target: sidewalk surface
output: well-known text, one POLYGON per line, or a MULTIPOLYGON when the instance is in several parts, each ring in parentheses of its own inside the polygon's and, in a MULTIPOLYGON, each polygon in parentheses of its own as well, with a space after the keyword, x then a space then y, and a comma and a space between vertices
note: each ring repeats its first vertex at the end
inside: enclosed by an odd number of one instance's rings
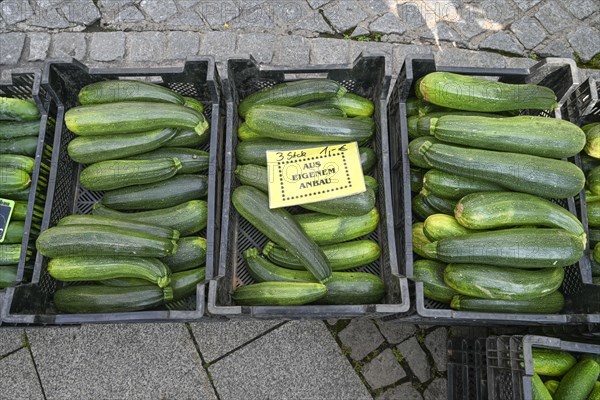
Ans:
MULTIPOLYGON (((435 54, 438 64, 489 67, 529 67, 542 57, 568 57, 577 60, 585 76, 599 76, 600 58, 600 2, 596 0, 413 0, 249 0, 245 1, 189 0, 0 0, 0 69, 3 74, 14 68, 42 66, 46 58, 76 58, 91 66, 159 66, 180 65, 189 56, 212 55, 222 63, 227 57, 252 55, 259 63, 292 65, 352 62, 359 53, 386 53, 391 73, 398 74, 406 55, 435 54)), ((15 399, 316 399, 368 399, 437 400, 446 398, 446 340, 458 332, 453 328, 402 324, 396 321, 341 320, 337 321, 245 321, 183 324, 106 325, 58 328, 0 328, 0 398, 15 399)))

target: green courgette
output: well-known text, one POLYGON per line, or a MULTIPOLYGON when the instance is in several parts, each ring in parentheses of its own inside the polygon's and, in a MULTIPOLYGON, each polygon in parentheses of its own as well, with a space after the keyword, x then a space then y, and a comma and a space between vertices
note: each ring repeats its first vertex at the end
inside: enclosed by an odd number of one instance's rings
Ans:
POLYGON ((432 243, 424 233, 424 222, 418 222, 412 225, 412 239, 413 251, 418 255, 424 258, 432 259, 433 257, 429 254, 425 252, 425 246, 432 243))
POLYGON ((423 180, 427 172, 419 168, 412 168, 411 166, 410 171, 410 178, 411 192, 415 193, 419 193, 423 188, 423 180))
POLYGON ((584 153, 581 153, 580 156, 582 169, 585 174, 588 174, 592 170, 597 167, 600 166, 600 160, 596 158, 590 156, 584 153))
POLYGON ((420 150, 423 145, 430 143, 440 143, 438 140, 431 136, 426 136, 422 137, 419 137, 413 140, 409 143, 408 156, 409 156, 410 164, 417 167, 427 169, 431 169, 432 165, 426 160, 420 150))
POLYGON ((413 265, 413 280, 418 281, 423 283, 424 296, 429 299, 449 304, 454 296, 459 295, 456 291, 447 285, 444 280, 444 271, 447 264, 432 260, 416 260, 413 265))
POLYGON ((21 169, 6 167, 2 167, 4 168, 0 168, 0 195, 7 193, 12 193, 17 192, 21 190, 26 189, 31 185, 31 178, 29 174, 21 169))
POLYGON ((204 282, 206 275, 206 268, 196 268, 180 272, 174 273, 171 276, 171 287, 173 291, 173 301, 176 301, 184 299, 195 294, 198 285, 204 282))
POLYGON ((435 214, 430 216, 425 220, 423 230, 428 239, 434 242, 446 238, 460 236, 476 232, 463 226, 452 216, 444 214, 435 214))
POLYGON ((172 138, 163 145, 165 147, 177 147, 192 148, 196 148, 208 142, 210 138, 210 129, 207 129, 204 133, 199 135, 195 130, 191 129, 181 129, 177 131, 177 132, 173 138, 172 138))
POLYGON ((421 193, 424 197, 424 201, 428 204, 434 209, 443 214, 452 215, 456 206, 456 200, 442 198, 436 196, 429 192, 424 188, 421 193))
POLYGON ((88 136, 80 136, 73 139, 68 145, 67 149, 69 155, 74 161, 85 164, 91 164, 103 161, 121 159, 138 154, 147 152, 158 148, 174 137, 177 131, 171 128, 165 128, 148 132, 125 135, 120 134, 112 135, 88 136))
MULTIPOLYGON (((24 171, 25 172, 30 175, 32 175, 34 170, 35 160, 31 157, 19 155, 7 154, 0 154, 0 171, 8 168, 12 168, 24 171)), ((0 182, 1 186, 3 182, 0 182)))
POLYGON ((334 216, 317 213, 313 213, 294 215, 293 217, 310 238, 320 245, 340 243, 356 239, 366 235, 376 230, 379 223, 379 211, 374 207, 369 213, 359 216, 334 216))
POLYGON ((440 211, 432 206, 426 201, 426 197, 421 193, 412 198, 412 210, 415 215, 420 219, 424 221, 425 220, 432 215, 440 213, 440 211))
POLYGON ((0 266, 16 265, 20 262, 21 248, 21 244, 0 244, 0 266))
POLYGON ((568 352, 554 349, 537 348, 533 348, 532 353, 534 372, 543 376, 560 377, 567 373, 577 362, 576 358, 568 352))
POLYGON ((71 215, 63 218, 59 221, 58 226, 87 225, 100 225, 123 229, 132 230, 152 235, 171 240, 178 240, 181 234, 176 230, 166 227, 153 224, 138 222, 121 218, 117 218, 108 216, 94 215, 71 215))
POLYGON ((28 188, 14 192, 7 192, 3 194, 2 195, 3 198, 12 200, 17 201, 26 201, 29 199, 30 193, 30 187, 28 188))
POLYGON ((183 105, 185 100, 181 95, 163 86, 145 82, 132 80, 106 80, 93 83, 86 86, 81 89, 78 94, 79 102, 83 105, 122 102, 150 102, 169 103, 183 105))
POLYGON ((587 184, 589 188, 593 195, 600 195, 600 167, 596 167, 588 174, 587 179, 587 184))
POLYGON ((558 291, 557 291, 545 297, 531 300, 507 300, 483 299, 466 296, 454 296, 450 304, 451 309, 463 311, 470 311, 496 313, 538 314, 559 314, 564 306, 564 296, 558 291))
POLYGON ((176 173, 181 174, 193 174, 202 172, 208 170, 210 158, 208 152, 201 150, 187 148, 167 147, 137 155, 127 158, 131 160, 157 160, 165 158, 176 158, 181 162, 182 168, 176 173))
POLYGON ((243 141, 254 140, 264 139, 264 137, 250 129, 247 124, 245 122, 241 124, 240 125, 238 129, 238 136, 239 140, 243 141))
POLYGON ((587 208, 588 222, 589 226, 594 227, 600 227, 600 202, 593 202, 587 204, 587 208))
POLYGON ((204 114, 205 110, 205 109, 202 103, 198 100, 192 97, 184 97, 184 106, 195 110, 200 113, 204 114))
POLYGON ((534 373, 532 380, 532 390, 533 400, 553 400, 552 396, 542 381, 538 374, 534 373))
POLYGON ((38 136, 39 133, 40 123, 39 121, 22 122, 10 121, 0 121, 0 140, 14 139, 19 137, 30 136, 38 136))
POLYGON ((19 244, 22 242, 25 226, 24 221, 18 221, 12 220, 11 216, 11 220, 6 231, 3 243, 6 244, 19 244))
POLYGON ((89 190, 96 191, 113 190, 130 186, 154 183, 168 179, 174 176, 181 168, 181 162, 176 158, 165 158, 156 160, 117 160, 105 161, 90 165, 82 171, 79 178, 81 186, 89 190))
POLYGON ((600 366, 596 361, 589 359, 583 359, 567 372, 561 380, 554 397, 555 400, 586 400, 594 388, 595 383, 598 379, 600 372, 600 366))
POLYGON ((15 203, 11 217, 11 221, 25 221, 27 213, 28 207, 28 202, 26 201, 15 201, 15 203))
POLYGON ((600 125, 595 125, 586 131, 586 144, 584 149, 588 156, 598 159, 600 157, 600 125))
POLYGON ((157 307, 173 299, 173 290, 169 287, 161 289, 155 285, 140 286, 132 287, 114 287, 103 285, 88 285, 84 286, 67 286, 59 288, 54 294, 54 304, 59 311, 65 313, 85 314, 90 313, 105 313, 122 312, 143 310, 157 307))
POLYGON ((16 279, 18 270, 18 265, 0 265, 0 289, 12 286, 16 283, 16 279))
POLYGON ((34 121, 40 119, 40 113, 36 105, 33 100, 25 100, 16 98, 0 97, 0 120, 17 121, 34 121))
POLYGON ((13 154, 34 157, 37 149, 38 142, 38 138, 33 136, 26 136, 24 137, 19 137, 11 139, 0 140, 0 154, 13 154))
POLYGON ((343 111, 348 117, 370 117, 373 115, 375 108, 374 103, 370 100, 364 97, 351 93, 347 93, 342 96, 326 100, 320 103, 322 104, 336 107, 343 111))
POLYGON ((185 237, 179 239, 177 243, 177 253, 174 255, 168 256, 161 259, 170 269, 173 272, 179 272, 189 270, 204 265, 206 261, 207 249, 207 244, 206 239, 199 237, 185 237))
POLYGON ((432 112, 422 116, 413 116, 408 119, 408 129, 409 137, 414 138, 423 136, 434 135, 434 132, 431 127, 431 121, 443 117, 450 115, 451 116, 476 116, 492 118, 504 118, 503 115, 462 111, 450 110, 444 111, 432 112))
POLYGON ((553 380, 550 380, 543 382, 544 385, 552 397, 554 395, 559 384, 559 381, 553 380))
POLYGON ((341 117, 347 117, 347 115, 342 109, 338 108, 331 104, 326 104, 323 102, 319 102, 315 103, 308 103, 304 105, 300 105, 299 107, 306 110, 316 112, 325 115, 341 117))
POLYGON ((235 290, 232 297, 236 304, 243 306, 286 306, 303 305, 314 302, 326 295, 327 289, 325 285, 318 283, 294 282, 264 282, 255 284, 243 286, 235 290))
POLYGON ((600 400, 600 382, 595 382, 594 385, 592 392, 589 395, 587 399, 588 400, 600 400))
POLYGON ((501 191, 505 190, 500 185, 482 180, 458 175, 435 169, 426 172, 422 181, 423 187, 432 194, 438 197, 442 198, 458 200, 467 195, 473 193, 495 191, 501 191))

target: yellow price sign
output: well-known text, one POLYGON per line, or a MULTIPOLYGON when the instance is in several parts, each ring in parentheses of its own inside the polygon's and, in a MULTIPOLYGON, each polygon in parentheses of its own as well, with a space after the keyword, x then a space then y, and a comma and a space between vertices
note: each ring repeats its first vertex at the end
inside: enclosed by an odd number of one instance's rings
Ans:
POLYGON ((358 146, 356 142, 351 143, 287 151, 267 151, 270 208, 286 207, 334 199, 364 192, 366 190, 358 146))

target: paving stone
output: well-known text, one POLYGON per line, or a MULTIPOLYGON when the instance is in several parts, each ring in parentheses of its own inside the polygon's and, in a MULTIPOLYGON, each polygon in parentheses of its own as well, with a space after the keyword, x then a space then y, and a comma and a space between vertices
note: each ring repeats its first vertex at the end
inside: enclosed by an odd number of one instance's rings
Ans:
POLYGON ((127 38, 129 59, 134 62, 157 61, 162 60, 164 55, 163 53, 166 46, 166 35, 161 32, 137 32, 128 34, 127 38))
POLYGON ((523 46, 510 35, 505 32, 499 32, 490 36, 483 41, 480 45, 480 49, 485 49, 498 50, 514 54, 523 54, 524 50, 523 46))
POLYGON ((223 2, 209 1, 205 1, 200 2, 196 9, 201 14, 212 29, 222 29, 224 24, 229 22, 240 16, 240 9, 233 1, 221 1, 223 2))
POLYGON ((370 34, 370 30, 366 27, 363 25, 358 25, 353 31, 351 35, 351 37, 355 37, 368 35, 370 34))
POLYGON ((29 42, 29 48, 28 61, 44 61, 47 57, 47 56, 51 41, 51 35, 47 33, 35 32, 28 34, 29 42))
POLYGON ((167 41, 166 58, 172 60, 181 60, 191 56, 194 56, 198 54, 200 45, 200 37, 199 33, 174 31, 175 32, 169 32, 167 36, 167 41))
POLYGON ((572 47, 578 54, 582 62, 588 62, 596 55, 600 53, 600 33, 594 29, 586 26, 581 26, 576 31, 570 32, 567 36, 568 40, 572 47))
POLYGON ((505 58, 499 54, 480 51, 476 51, 453 48, 444 48, 435 54, 436 64, 446 66, 467 66, 487 68, 501 68, 506 66, 505 58))
POLYGON ((175 2, 172 0, 142 0, 140 4, 140 9, 144 12, 155 22, 160 23, 165 21, 178 12, 175 2))
POLYGON ((270 64, 273 58, 273 53, 276 41, 276 35, 265 33, 248 33, 246 34, 242 34, 238 36, 237 45, 237 54, 251 54, 259 63, 270 64))
POLYGON ((554 1, 550 1, 539 9, 535 16, 539 20, 549 33, 555 34, 573 26, 573 20, 569 18, 566 12, 561 8, 559 4, 554 1))
POLYGON ((397 344, 413 336, 416 332, 416 326, 411 324, 403 323, 396 320, 386 321, 378 320, 377 324, 381 332, 384 336, 387 341, 391 344, 397 344))
POLYGON ((396 2, 385 0, 363 0, 362 3, 364 8, 374 13, 374 14, 381 15, 391 11, 391 7, 396 2))
MULTIPOLYGON (((388 390, 381 395, 377 397, 377 400, 423 400, 422 395, 414 388, 410 382, 409 382, 388 390)), ((444 399, 441 398, 437 400, 444 399)))
POLYGON ((323 11, 325 16, 336 31, 342 33, 356 26, 361 22, 368 18, 368 14, 360 8, 360 3, 356 0, 343 0, 326 7, 323 11))
POLYGON ((427 31, 421 35, 421 39, 422 38, 430 40, 435 40, 436 38, 441 41, 447 41, 462 44, 465 42, 460 35, 456 31, 451 28, 445 23, 438 23, 435 28, 431 31, 427 31))
POLYGON ((378 18, 369 25, 371 32, 386 34, 396 33, 397 34, 403 34, 406 30, 401 21, 398 17, 391 13, 387 13, 382 16, 378 18))
POLYGON ((166 28, 171 29, 188 30, 192 30, 196 31, 205 26, 205 24, 199 14, 195 10, 191 9, 188 9, 173 16, 164 24, 166 28))
POLYGON ((397 348, 407 362, 411 370, 414 374, 422 383, 427 381, 430 379, 431 375, 429 364, 426 354, 419 344, 416 338, 412 337, 398 345, 397 348))
POLYGON ((278 37, 275 54, 274 55, 273 64, 280 65, 304 65, 309 64, 310 58, 310 47, 309 40, 300 36, 281 36, 283 37, 278 37))
POLYGON ((424 400, 432 400, 447 399, 447 380, 444 378, 439 378, 430 383, 424 393, 424 400))
MULTIPOLYGON (((319 13, 315 13, 303 19, 288 24, 287 28, 291 28, 293 32, 294 31, 305 31, 308 37, 308 34, 326 33, 330 34, 335 33, 319 13)), ((366 34, 370 34, 369 33, 368 29, 366 34)))
POLYGON ((98 393, 103 398, 126 398, 136 399, 159 398, 191 398, 216 399, 189 332, 184 324, 123 324, 119 325, 98 325, 73 328, 28 329, 27 332, 38 371, 48 399, 83 398, 98 398, 98 393))
POLYGON ((525 17, 513 23, 510 28, 520 42, 524 45, 526 49, 533 49, 546 38, 546 33, 542 27, 534 18, 529 17, 525 17))
POLYGON ((36 372, 35 368, 28 350, 23 349, 14 353, 7 357, 0 359, 0 375, 3 379, 0 379, 0 393, 12 400, 45 399, 36 372))
POLYGON ((381 388, 393 384, 406 376, 405 372, 400 365, 391 349, 386 349, 380 354, 364 366, 362 375, 373 390, 381 388))
POLYGON ((543 0, 513 0, 522 11, 526 11, 530 9, 535 6, 543 0))
POLYGON ((24 330, 16 328, 3 328, 0 335, 0 358, 7 354, 16 350, 23 347, 23 338, 24 330))
POLYGON ((487 0, 482 3, 480 7, 483 18, 487 20, 502 24, 513 20, 515 16, 515 11, 511 3, 507 0, 487 0))
POLYGON ((89 26, 101 18, 100 12, 92 0, 70 0, 62 3, 59 9, 62 14, 68 21, 78 25, 89 26))
POLYGON ((190 323, 191 327, 205 362, 211 362, 220 357, 252 340, 272 328, 283 322, 278 320, 231 320, 226 322, 212 323, 190 323))
POLYGON ((397 5, 397 9, 398 17, 402 22, 408 29, 413 30, 425 25, 426 22, 423 16, 421 11, 423 7, 419 7, 413 2, 408 2, 406 3, 402 3, 397 5))
POLYGON ((311 54, 310 59, 312 64, 336 64, 345 63, 348 61, 349 53, 349 40, 323 38, 311 39, 311 54))
POLYGON ((112 61, 122 60, 125 54, 125 48, 126 38, 124 32, 98 32, 91 35, 90 44, 90 51, 89 58, 95 61, 106 62, 112 61))
POLYGON ((0 64, 9 65, 14 65, 18 63, 22 52, 24 47, 26 35, 23 33, 6 33, 4 34, 0 34, 0 53, 2 56, 0 59, 0 64))
POLYGON ((600 9, 600 5, 597 0, 579 0, 575 1, 571 0, 560 0, 563 5, 578 19, 584 19, 600 9))
POLYGON ((311 8, 316 9, 317 9, 331 2, 333 0, 307 0, 307 1, 311 8))
POLYGON ((233 20, 230 25, 232 29, 246 30, 250 28, 265 30, 270 30, 274 28, 275 24, 273 19, 267 9, 259 7, 251 11, 242 13, 239 17, 233 20))
MULTIPOLYGON (((34 15, 27 19, 26 23, 29 25, 51 29, 62 29, 74 27, 76 24, 67 21, 65 17, 59 13, 57 9, 53 7, 45 7, 39 3, 34 5, 34 15)), ((44 0, 38 0, 39 2, 44 0)))
POLYGON ((364 319, 355 319, 343 330, 337 335, 343 344, 349 347, 351 352, 350 357, 355 360, 360 360, 362 359, 375 350, 384 342, 384 339, 372 321, 364 319))
POLYGON ((446 328, 441 327, 436 329, 428 334, 425 339, 425 345, 434 359, 435 364, 438 371, 446 371, 447 365, 447 337, 448 337, 446 328))
POLYGON ((86 54, 87 48, 86 38, 84 33, 63 33, 65 32, 53 35, 51 49, 50 51, 51 57, 62 58, 75 58, 80 60, 84 58, 86 54))
POLYGON ((137 8, 132 5, 131 6, 127 6, 121 9, 115 16, 113 22, 118 23, 136 23, 141 22, 145 20, 143 13, 137 8))
POLYGON ((544 47, 540 49, 536 49, 537 54, 542 57, 565 57, 574 58, 573 53, 573 49, 571 49, 569 45, 563 41, 553 41, 544 47))
POLYGON ((202 38, 200 48, 200 54, 207 55, 211 55, 217 59, 223 59, 234 54, 236 47, 236 35, 232 32, 207 32, 202 38))
POLYGON ((20 0, 5 0, 2 2, 0 2, 0 15, 6 24, 11 25, 21 22, 29 18, 33 15, 33 10, 30 5, 29 2, 20 0))
POLYGON ((461 20, 451 24, 457 31, 461 33, 463 37, 467 40, 469 40, 476 36, 481 34, 486 31, 476 20, 470 21, 472 20, 461 20))
POLYGON ((213 364, 209 368, 216 390, 222 400, 237 399, 371 399, 370 395, 342 353, 329 331, 321 321, 291 321, 213 364))

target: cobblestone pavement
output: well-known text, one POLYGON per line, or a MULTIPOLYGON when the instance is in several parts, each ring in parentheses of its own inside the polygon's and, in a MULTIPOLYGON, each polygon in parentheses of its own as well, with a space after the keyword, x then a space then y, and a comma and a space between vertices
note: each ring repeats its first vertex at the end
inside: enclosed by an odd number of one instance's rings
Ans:
MULTIPOLYGON (((261 63, 285 65, 349 63, 362 52, 387 54, 391 73, 397 74, 406 56, 435 54, 438 64, 489 67, 530 67, 542 56, 574 57, 583 67, 600 67, 600 2, 596 0, 410 0, 248 0, 244 1, 170 0, 0 0, 0 70, 24 67, 40 67, 47 58, 76 58, 91 66, 157 66, 180 65, 187 56, 212 55, 219 61, 235 55, 251 55, 261 63)), ((342 320, 303 322, 270 321, 27 329, 0 329, 0 397, 10 392, 11 399, 62 398, 197 398, 238 399, 242 398, 363 399, 446 399, 446 340, 454 331, 448 328, 402 324, 397 321, 342 320)), ((584 75, 599 74, 597 70, 584 70, 584 75)))

